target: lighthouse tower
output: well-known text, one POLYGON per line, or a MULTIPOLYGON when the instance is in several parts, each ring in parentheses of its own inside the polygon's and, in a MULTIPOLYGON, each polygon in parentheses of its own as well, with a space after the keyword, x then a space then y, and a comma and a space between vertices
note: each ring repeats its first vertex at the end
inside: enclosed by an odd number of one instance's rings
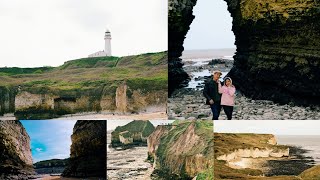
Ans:
POLYGON ((105 33, 105 38, 104 36, 105 44, 105 50, 104 50, 106 54, 106 56, 111 56, 111 34, 109 30, 107 29, 105 33))
POLYGON ((105 49, 101 51, 96 52, 89 55, 87 56, 90 57, 96 57, 111 56, 111 34, 109 30, 107 29, 105 32, 104 41, 105 39, 105 49))

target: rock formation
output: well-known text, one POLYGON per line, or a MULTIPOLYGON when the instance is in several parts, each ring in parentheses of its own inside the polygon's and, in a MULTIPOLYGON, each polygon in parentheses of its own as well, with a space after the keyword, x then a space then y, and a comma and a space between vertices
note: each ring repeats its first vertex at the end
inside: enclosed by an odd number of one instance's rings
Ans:
POLYGON ((196 0, 183 1, 181 0, 169 0, 169 15, 168 13, 169 18, 168 25, 169 23, 168 30, 168 69, 169 75, 168 80, 169 86, 168 92, 170 96, 175 89, 180 88, 186 85, 190 79, 188 75, 182 68, 183 65, 180 58, 178 58, 182 55, 183 49, 183 42, 191 24, 194 18, 194 15, 192 15, 192 10, 196 3, 196 0))
POLYGON ((158 148, 162 137, 166 136, 169 132, 172 129, 176 127, 177 126, 171 125, 158 125, 152 134, 150 134, 147 140, 148 148, 148 157, 154 161, 154 158, 156 158, 156 152, 158 148))
POLYGON ((13 113, 17 119, 46 119, 59 117, 60 115, 88 112, 119 113, 123 114, 150 112, 151 108, 157 112, 165 112, 168 94, 167 71, 167 52, 161 52, 157 53, 151 53, 133 56, 119 57, 109 57, 89 58, 67 61, 64 65, 45 70, 40 73, 33 72, 36 68, 0 68, 0 106, 0 117, 6 113, 13 113))
POLYGON ((106 121, 91 121, 77 121, 74 127, 72 136, 71 137, 72 141, 70 157, 69 162, 62 175, 62 176, 67 177, 79 177, 83 178, 90 177, 97 177, 106 178, 106 121))
POLYGON ((178 121, 173 124, 174 127, 169 127, 169 125, 159 128, 152 134, 148 137, 149 156, 154 156, 148 159, 154 159, 156 166, 155 171, 159 176, 163 176, 175 178, 189 179, 198 176, 209 178, 213 178, 213 163, 214 159, 213 142, 213 130, 212 121, 184 121, 178 122, 178 121))
MULTIPOLYGON (((305 105, 314 104, 320 105, 320 83, 319 79, 320 75, 319 64, 320 56, 319 52, 320 44, 319 38, 320 34, 318 30, 320 26, 318 19, 320 16, 320 5, 318 1, 314 0, 285 0, 281 1, 273 0, 225 0, 228 5, 228 9, 233 19, 233 30, 236 40, 237 51, 234 57, 234 65, 229 75, 232 77, 234 85, 247 96, 256 99, 269 99, 281 103, 292 103, 305 105)), ((173 64, 173 68, 168 71, 182 71, 181 66, 176 58, 180 56, 183 49, 182 47, 185 36, 193 19, 192 12, 192 6, 194 6, 196 1, 170 0, 169 20, 169 64, 173 64), (170 38, 174 35, 176 38, 170 38)), ((169 88, 173 89, 179 86, 175 83, 180 83, 184 80, 178 81, 169 81, 169 88)), ((179 78, 187 79, 182 74, 179 78)))
POLYGON ((65 167, 68 163, 68 160, 70 159, 53 159, 49 160, 46 160, 35 163, 34 162, 34 167, 37 174, 60 174, 64 171, 65 167))
POLYGON ((250 169, 245 167, 239 167, 235 168, 234 166, 238 164, 242 164, 242 159, 247 158, 253 158, 251 159, 259 158, 261 161, 261 158, 272 158, 276 159, 278 158, 289 157, 289 147, 282 145, 277 145, 277 143, 274 135, 268 134, 237 134, 219 133, 215 133, 214 138, 215 148, 215 179, 225 179, 225 177, 234 178, 242 178, 250 176, 262 176, 263 172, 259 169, 250 169))
POLYGON ((126 147, 146 145, 147 145, 147 139, 149 135, 153 132, 155 128, 151 122, 149 121, 135 120, 131 122, 124 126, 118 126, 111 134, 111 145, 114 147, 119 147, 117 146, 126 147))
POLYGON ((26 131, 22 125, 19 121, 0 121, 0 154, 1 152, 0 161, 0 179, 28 179, 28 175, 29 176, 34 174, 30 144, 30 138, 26 131))
POLYGON ((15 90, 14 92, 13 88, 9 87, 0 86, 0 116, 4 115, 6 113, 10 113, 14 112, 14 104, 15 90))

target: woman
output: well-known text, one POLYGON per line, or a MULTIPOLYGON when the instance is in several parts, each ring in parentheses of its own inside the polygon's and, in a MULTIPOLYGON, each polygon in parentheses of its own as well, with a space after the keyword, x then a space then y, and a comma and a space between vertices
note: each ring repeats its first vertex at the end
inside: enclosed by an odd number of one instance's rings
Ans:
POLYGON ((221 100, 221 104, 223 108, 225 113, 227 116, 228 120, 231 120, 232 118, 233 109, 234 103, 234 97, 236 89, 235 88, 232 84, 232 80, 230 77, 226 77, 224 83, 224 84, 221 88, 220 82, 218 86, 219 88, 219 93, 222 94, 221 100))

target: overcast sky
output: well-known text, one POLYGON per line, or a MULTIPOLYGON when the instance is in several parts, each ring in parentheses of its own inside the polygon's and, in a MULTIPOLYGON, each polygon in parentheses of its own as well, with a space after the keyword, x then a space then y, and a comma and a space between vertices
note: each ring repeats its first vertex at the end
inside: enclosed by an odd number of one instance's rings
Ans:
POLYGON ((192 23, 189 31, 184 42, 184 47, 186 50, 201 49, 212 49, 231 48, 235 48, 234 41, 235 43, 235 38, 232 29, 232 19, 230 14, 227 9, 227 3, 223 0, 198 0, 193 12, 195 18, 192 23))
POLYGON ((79 58, 86 57, 90 54, 104 49, 104 33, 106 28, 110 29, 112 37, 112 53, 116 56, 121 56, 151 52, 163 51, 167 50, 167 0, 140 0, 136 1, 128 0, 47 0, 31 0, 27 1, 15 0, 2 0, 0 3, 0 20, 1 24, 0 33, 0 67, 8 66, 9 67, 17 66, 21 67, 50 66, 57 66, 68 60, 79 58))
POLYGON ((31 140, 31 150, 32 154, 33 162, 36 162, 44 160, 57 159, 62 159, 70 157, 71 136, 73 132, 73 128, 76 122, 75 120, 23 120, 19 122, 21 122, 25 128, 31 140))
POLYGON ((320 128, 320 121, 314 120, 280 120, 282 121, 276 120, 249 120, 245 121, 214 121, 214 132, 227 133, 252 133, 265 134, 286 135, 320 135, 319 126, 320 128))

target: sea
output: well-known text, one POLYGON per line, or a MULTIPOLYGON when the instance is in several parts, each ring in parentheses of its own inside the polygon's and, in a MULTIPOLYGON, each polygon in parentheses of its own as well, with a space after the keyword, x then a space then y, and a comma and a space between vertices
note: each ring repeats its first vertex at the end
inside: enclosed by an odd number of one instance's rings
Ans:
MULTIPOLYGON (((181 58, 183 63, 184 62, 194 62, 191 65, 187 63, 185 63, 184 67, 186 70, 186 67, 191 66, 195 67, 207 65, 212 59, 224 59, 233 60, 233 57, 236 51, 236 49, 231 48, 233 49, 217 49, 197 50, 185 50, 182 54, 181 58)), ((191 79, 189 82, 188 86, 184 88, 186 88, 197 89, 197 85, 204 83, 204 81, 202 77, 210 76, 211 74, 212 73, 208 69, 204 69, 200 71, 191 72, 187 72, 191 75, 191 79)), ((223 78, 230 72, 228 71, 222 71, 222 75, 221 76, 220 81, 223 81, 223 78)), ((203 88, 198 89, 200 90, 203 88)))
POLYGON ((304 156, 313 158, 315 164, 318 165, 320 164, 320 135, 277 135, 276 137, 278 144, 282 145, 286 145, 299 147, 307 151, 305 154, 304 152, 304 156))

